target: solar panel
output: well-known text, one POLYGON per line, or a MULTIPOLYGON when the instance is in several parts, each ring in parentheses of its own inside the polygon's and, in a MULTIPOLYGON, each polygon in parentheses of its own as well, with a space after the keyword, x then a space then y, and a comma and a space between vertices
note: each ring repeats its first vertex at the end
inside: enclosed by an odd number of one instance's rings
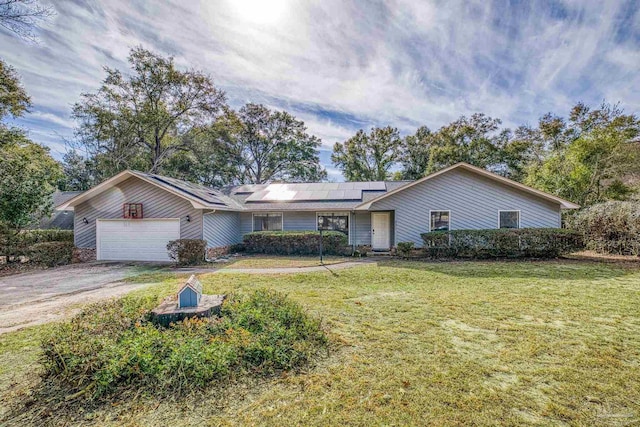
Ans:
POLYGON ((211 189, 197 184, 171 178, 148 174, 148 176, 155 180, 165 184, 198 198, 208 203, 215 204, 226 205, 218 193, 211 189))
POLYGON ((362 200, 362 191, 382 191, 386 190, 386 186, 384 182, 343 182, 341 183, 279 183, 267 185, 241 186, 234 190, 235 193, 248 192, 252 189, 255 190, 245 201, 249 202, 321 201, 326 200, 362 200))

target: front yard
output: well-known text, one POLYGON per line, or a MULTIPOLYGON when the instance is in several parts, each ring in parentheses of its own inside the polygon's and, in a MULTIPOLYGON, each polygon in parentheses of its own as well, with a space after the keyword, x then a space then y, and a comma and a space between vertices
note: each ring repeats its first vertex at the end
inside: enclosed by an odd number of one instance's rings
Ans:
MULTIPOLYGON (((50 407, 46 402, 32 401, 26 409, 20 405, 38 383, 38 339, 47 329, 46 325, 0 336, 0 418, 14 425, 64 424, 137 425, 471 425, 634 425, 640 423, 640 272, 634 267, 578 261, 425 263, 388 261, 380 264, 333 272, 285 275, 200 275, 207 293, 220 293, 257 288, 277 288, 323 318, 335 344, 329 356, 303 372, 253 384, 236 384, 222 395, 214 389, 187 398, 160 401, 149 395, 71 411, 50 407)), ((142 282, 156 280, 161 283, 137 293, 161 296, 175 291, 178 284, 173 275, 156 274, 135 278, 142 282)))

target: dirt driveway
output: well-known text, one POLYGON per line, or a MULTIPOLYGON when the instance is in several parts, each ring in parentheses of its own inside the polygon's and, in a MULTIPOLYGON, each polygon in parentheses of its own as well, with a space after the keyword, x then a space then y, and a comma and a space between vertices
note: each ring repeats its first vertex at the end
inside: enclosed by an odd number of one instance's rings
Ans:
POLYGON ((80 264, 4 277, 0 278, 0 334, 29 326, 50 322, 78 311, 79 304, 84 304, 107 298, 121 296, 131 291, 149 285, 124 282, 125 278, 138 274, 145 270, 125 264, 111 263, 109 264, 80 264))

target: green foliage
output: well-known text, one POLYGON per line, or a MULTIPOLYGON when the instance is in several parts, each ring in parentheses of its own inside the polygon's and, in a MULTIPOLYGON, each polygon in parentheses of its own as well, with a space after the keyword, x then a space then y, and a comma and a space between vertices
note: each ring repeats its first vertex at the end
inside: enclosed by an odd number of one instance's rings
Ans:
POLYGON ((48 215, 51 210, 51 196, 61 175, 60 165, 49 155, 49 149, 29 141, 21 131, 10 130, 0 126, 0 222, 12 229, 17 230, 27 227, 43 216, 48 215))
POLYGON ((614 201, 594 205, 578 212, 567 219, 567 226, 583 234, 586 248, 601 253, 627 255, 640 255, 640 201, 628 202, 614 201))
POLYGON ((206 241, 199 239, 179 239, 171 241, 167 244, 167 248, 170 258, 176 261, 177 265, 197 265, 205 261, 206 245, 207 245, 206 241))
POLYGON ((52 241, 33 244, 28 249, 28 255, 30 262, 47 266, 52 267, 69 264, 72 262, 74 246, 73 242, 63 241, 52 241))
POLYGON ((635 141, 640 132, 640 119, 634 115, 627 115, 615 105, 603 104, 599 109, 591 110, 583 104, 578 104, 573 108, 568 121, 548 115, 542 118, 538 129, 541 136, 547 144, 547 151, 541 160, 530 164, 526 180, 528 184, 585 206, 608 200, 618 200, 628 198, 633 191, 624 181, 630 176, 640 171, 640 145, 635 141))
POLYGON ((410 255, 414 248, 414 242, 398 242, 397 247, 398 252, 401 256, 406 257, 410 255))
MULTIPOLYGON (((263 231, 250 233, 244 235, 244 244, 247 252, 254 253, 286 255, 312 255, 319 254, 320 233, 313 231, 263 231)), ((343 233, 335 231, 323 231, 322 238, 323 253, 329 255, 346 255, 351 253, 348 244, 348 237, 343 233)))
POLYGON ((584 247, 581 233, 570 230, 560 229, 526 228, 522 229, 494 229, 441 231, 425 233, 421 235, 424 242, 424 248, 427 255, 431 257, 488 259, 486 258, 554 258, 564 254, 573 252, 584 247))
POLYGON ((0 60, 0 121, 8 116, 19 117, 25 113, 31 105, 31 100, 21 84, 18 76, 14 68, 6 64, 4 61, 0 60))
POLYGON ((237 114, 239 125, 231 153, 233 157, 231 161, 235 158, 237 167, 236 181, 246 183, 263 183, 275 180, 303 182, 318 181, 326 178, 326 171, 321 167, 318 152, 321 143, 320 139, 307 133, 304 123, 285 111, 272 111, 263 105, 253 104, 247 104, 241 108, 237 114))
POLYGON ((72 230, 61 230, 51 229, 41 230, 37 229, 31 230, 23 230, 17 233, 13 230, 7 229, 0 229, 0 255, 9 255, 13 256, 20 255, 30 255, 30 247, 37 244, 53 242, 59 242, 70 243, 73 247, 74 236, 72 230))
POLYGON ((390 127, 383 128, 373 128, 368 135, 361 129, 353 137, 342 143, 335 143, 331 157, 332 162, 341 170, 348 181, 372 181, 389 179, 389 170, 398 159, 401 140, 397 129, 390 127))
POLYGON ((93 186, 98 183, 95 167, 95 162, 91 159, 87 159, 75 150, 71 150, 64 154, 62 165, 64 174, 57 186, 62 191, 85 191, 89 189, 93 186))
POLYGON ((77 132, 80 142, 90 154, 102 176, 110 176, 126 168, 135 168, 158 172, 168 157, 177 152, 189 150, 193 134, 212 123, 225 105, 225 93, 214 86, 210 78, 202 72, 190 70, 182 72, 176 68, 173 58, 166 58, 137 46, 131 50, 128 60, 132 72, 128 76, 118 70, 106 68, 107 76, 97 93, 83 93, 81 102, 74 104, 73 117, 80 122, 77 132))
POLYGON ((44 377, 71 392, 78 389, 91 390, 85 397, 99 397, 124 389, 146 390, 156 393, 178 393, 203 388, 216 383, 223 384, 240 375, 262 376, 302 367, 329 344, 319 321, 307 315, 303 308, 282 295, 272 291, 259 290, 247 295, 230 295, 223 305, 220 319, 188 319, 166 328, 155 325, 148 321, 148 311, 156 302, 152 299, 127 298, 89 306, 69 322, 55 326, 50 334, 42 340, 44 377))

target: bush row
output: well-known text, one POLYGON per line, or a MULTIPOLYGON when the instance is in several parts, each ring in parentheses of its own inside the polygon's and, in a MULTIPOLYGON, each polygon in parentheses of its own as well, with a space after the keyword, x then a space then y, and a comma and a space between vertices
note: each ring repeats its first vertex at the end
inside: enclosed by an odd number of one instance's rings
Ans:
POLYGON ((424 242, 424 249, 427 256, 433 257, 486 259, 487 258, 520 258, 524 257, 539 258, 554 258, 583 248, 582 235, 578 232, 562 229, 526 228, 524 229, 496 229, 441 231, 425 233, 421 235, 424 242))
POLYGON ((214 382, 226 381, 241 374, 268 375, 299 367, 327 347, 328 341, 319 320, 308 316, 303 308, 283 295, 272 291, 260 290, 246 295, 230 295, 224 302, 219 319, 188 319, 165 328, 151 323, 148 310, 158 302, 155 298, 137 299, 130 297, 89 306, 69 322, 56 325, 48 336, 42 341, 45 387, 58 386, 70 394, 84 389, 86 397, 102 396, 124 389, 176 393, 205 387, 214 382))
POLYGON ((630 202, 616 201, 594 205, 579 212, 567 219, 567 226, 583 234, 586 248, 601 253, 625 255, 640 255, 640 202, 630 202))
MULTIPOLYGON (((243 240, 246 251, 252 253, 287 255, 315 255, 319 253, 320 233, 315 231, 264 231, 245 234, 243 240)), ((348 237, 343 233, 335 231, 327 231, 322 233, 322 239, 323 253, 330 255, 351 255, 351 249, 348 245, 348 237)))
POLYGON ((0 255, 16 256, 19 255, 29 255, 31 246, 42 243, 57 242, 68 242, 73 244, 74 239, 73 230, 68 230, 46 229, 24 230, 16 233, 11 230, 4 229, 0 229, 0 255))

